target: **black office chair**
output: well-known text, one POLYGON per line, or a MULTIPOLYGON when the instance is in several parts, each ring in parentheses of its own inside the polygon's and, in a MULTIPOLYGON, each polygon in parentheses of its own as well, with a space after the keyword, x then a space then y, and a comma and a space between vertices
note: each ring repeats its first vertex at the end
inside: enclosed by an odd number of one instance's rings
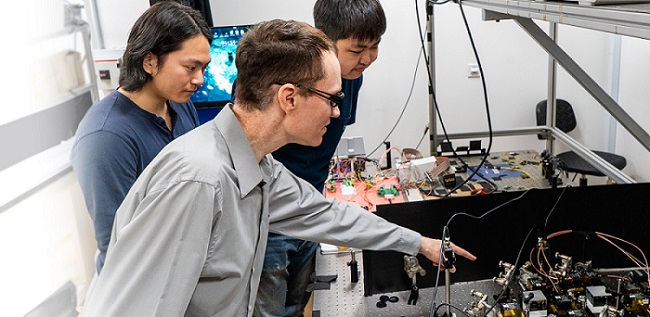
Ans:
MULTIPOLYGON (((580 182, 580 186, 587 186, 587 181, 586 175, 597 176, 607 176, 578 155, 574 151, 563 152, 557 155, 560 168, 568 172, 581 174, 580 182)), ((570 103, 561 99, 556 99, 556 128, 566 133, 571 131, 577 126, 576 121, 575 114, 570 103)), ((615 167, 621 170, 626 166, 626 159, 619 155, 606 152, 591 150, 596 154, 615 167)), ((547 101, 543 100, 536 105, 536 113, 537 125, 546 125, 546 117, 547 101)))

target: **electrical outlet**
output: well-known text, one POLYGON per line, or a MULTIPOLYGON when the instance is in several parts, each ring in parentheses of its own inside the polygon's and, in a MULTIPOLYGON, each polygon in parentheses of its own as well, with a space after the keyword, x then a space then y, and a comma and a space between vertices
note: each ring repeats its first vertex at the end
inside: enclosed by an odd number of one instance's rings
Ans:
POLYGON ((480 78, 480 73, 479 68, 477 64, 468 64, 468 78, 480 78))

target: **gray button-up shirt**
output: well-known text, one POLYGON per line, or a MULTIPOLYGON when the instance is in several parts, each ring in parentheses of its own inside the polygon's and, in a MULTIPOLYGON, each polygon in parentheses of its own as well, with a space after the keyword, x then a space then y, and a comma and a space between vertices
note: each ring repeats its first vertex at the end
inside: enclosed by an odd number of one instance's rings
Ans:
POLYGON ((154 159, 132 187, 117 213, 104 269, 93 282, 82 315, 90 316, 251 316, 262 268, 268 231, 308 240, 368 249, 394 250, 414 255, 419 251, 421 236, 414 231, 394 225, 353 204, 326 199, 309 184, 295 176, 269 155, 258 164, 242 127, 228 105, 211 121, 172 142, 154 159))

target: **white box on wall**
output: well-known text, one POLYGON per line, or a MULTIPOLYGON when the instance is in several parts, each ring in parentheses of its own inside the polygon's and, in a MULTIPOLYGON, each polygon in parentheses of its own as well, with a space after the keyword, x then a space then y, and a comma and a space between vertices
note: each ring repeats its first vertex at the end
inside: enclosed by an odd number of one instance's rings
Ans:
POLYGON ((119 84, 120 69, 121 59, 125 50, 99 50, 95 52, 95 75, 97 78, 97 82, 98 88, 104 96, 118 88, 119 84))

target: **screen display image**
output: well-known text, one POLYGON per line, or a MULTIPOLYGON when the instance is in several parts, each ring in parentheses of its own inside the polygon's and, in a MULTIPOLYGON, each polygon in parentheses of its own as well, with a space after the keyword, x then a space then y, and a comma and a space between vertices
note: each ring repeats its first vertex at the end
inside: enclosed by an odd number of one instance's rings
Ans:
POLYGON ((210 46, 211 61, 208 65, 204 75, 204 82, 192 96, 191 100, 197 108, 221 107, 230 101, 231 97, 231 92, 233 83, 237 76, 237 71, 235 63, 236 48, 239 41, 251 25, 241 25, 239 26, 233 26, 215 27, 211 28, 212 33, 214 38, 210 46))

